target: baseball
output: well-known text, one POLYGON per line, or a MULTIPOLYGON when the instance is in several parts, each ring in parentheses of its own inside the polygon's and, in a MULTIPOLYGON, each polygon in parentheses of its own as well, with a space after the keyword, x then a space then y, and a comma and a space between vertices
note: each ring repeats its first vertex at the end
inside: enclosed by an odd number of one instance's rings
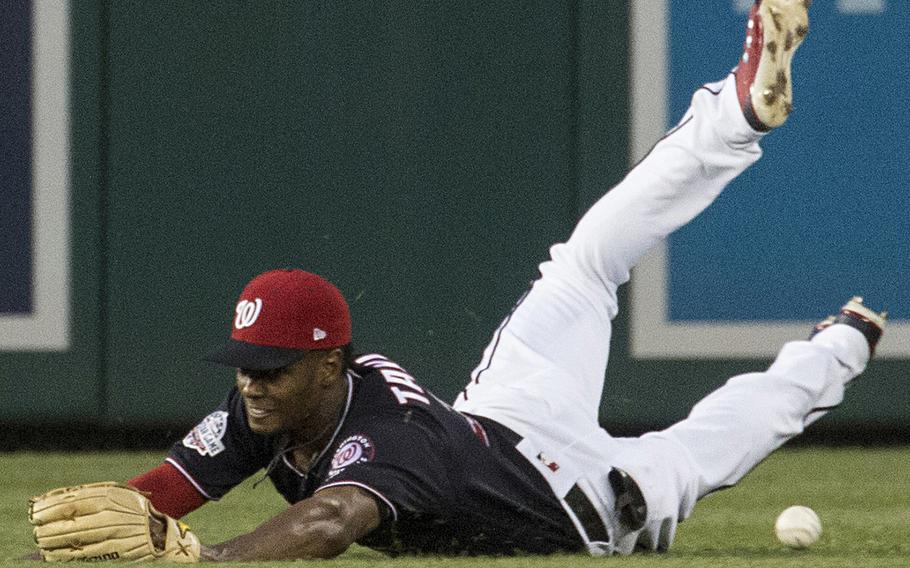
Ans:
POLYGON ((804 506, 791 506, 783 511, 777 518, 775 525, 775 533, 781 543, 791 548, 800 549, 809 547, 818 540, 822 532, 822 527, 819 517, 811 508, 804 506))

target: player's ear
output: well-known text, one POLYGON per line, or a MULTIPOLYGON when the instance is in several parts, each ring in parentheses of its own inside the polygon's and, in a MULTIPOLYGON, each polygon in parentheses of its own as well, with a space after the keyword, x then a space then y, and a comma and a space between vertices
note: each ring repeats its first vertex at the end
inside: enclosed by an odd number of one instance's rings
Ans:
POLYGON ((341 348, 336 348, 324 351, 319 363, 319 374, 320 380, 325 382, 326 385, 332 384, 340 377, 343 366, 344 354, 341 348))

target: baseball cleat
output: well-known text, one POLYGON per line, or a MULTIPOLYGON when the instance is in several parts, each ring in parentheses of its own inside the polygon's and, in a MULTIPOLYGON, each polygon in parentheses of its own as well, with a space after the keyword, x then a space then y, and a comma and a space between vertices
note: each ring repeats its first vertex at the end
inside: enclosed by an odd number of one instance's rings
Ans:
POLYGON ((823 330, 835 324, 844 324, 859 330, 864 336, 869 344, 870 354, 874 354, 875 349, 882 335, 887 318, 887 311, 876 312, 863 305, 863 298, 854 295, 841 309, 839 314, 835 316, 830 316, 815 326, 811 334, 810 339, 823 330))
POLYGON ((742 58, 735 69, 737 94, 744 116, 753 129, 764 132, 783 124, 792 110, 791 60, 794 54, 808 32, 808 10, 812 0, 756 0, 750 11, 742 58))

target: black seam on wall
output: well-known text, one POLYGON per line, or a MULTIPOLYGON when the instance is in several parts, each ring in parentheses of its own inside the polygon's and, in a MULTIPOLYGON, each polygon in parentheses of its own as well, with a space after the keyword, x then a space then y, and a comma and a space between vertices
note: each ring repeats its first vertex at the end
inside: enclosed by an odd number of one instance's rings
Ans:
POLYGON ((109 223, 110 177, 109 173, 110 161, 110 81, 111 77, 110 60, 110 0, 101 0, 99 16, 99 57, 100 61, 99 110, 100 127, 99 138, 98 183, 99 230, 98 268, 99 272, 98 291, 98 331, 99 353, 98 394, 98 411, 100 422, 108 421, 110 387, 108 374, 109 370, 109 268, 108 258, 109 240, 108 235, 109 223))

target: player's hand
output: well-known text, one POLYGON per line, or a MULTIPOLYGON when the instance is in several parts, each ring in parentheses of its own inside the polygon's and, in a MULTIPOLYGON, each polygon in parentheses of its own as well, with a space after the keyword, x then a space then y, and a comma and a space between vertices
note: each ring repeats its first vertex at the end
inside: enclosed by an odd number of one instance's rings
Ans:
POLYGON ((57 489, 30 499, 29 520, 34 527, 34 533, 41 557, 46 561, 147 560, 163 560, 173 562, 195 562, 199 560, 201 546, 198 539, 185 524, 156 511, 146 496, 130 486, 112 482, 104 482, 57 489))

